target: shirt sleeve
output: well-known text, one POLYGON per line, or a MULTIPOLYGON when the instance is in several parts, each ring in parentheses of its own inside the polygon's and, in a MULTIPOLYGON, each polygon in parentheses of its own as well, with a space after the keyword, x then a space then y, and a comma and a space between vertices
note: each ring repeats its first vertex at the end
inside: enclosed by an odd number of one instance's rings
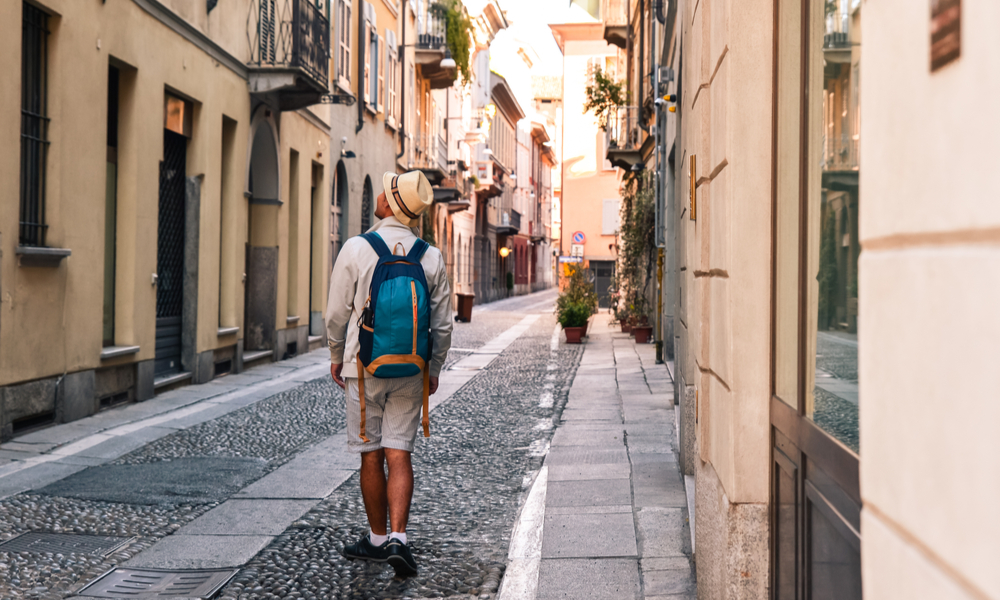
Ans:
POLYGON ((453 325, 452 320, 451 292, 443 257, 438 251, 437 256, 438 264, 435 281, 429 283, 431 287, 431 332, 433 343, 429 374, 433 377, 438 377, 447 357, 450 348, 453 325))
POLYGON ((358 279, 356 262, 353 258, 353 244, 349 242, 344 245, 336 262, 330 280, 330 285, 328 297, 328 304, 325 317, 328 341, 332 364, 342 364, 344 355, 348 326, 354 312, 354 301, 358 279))

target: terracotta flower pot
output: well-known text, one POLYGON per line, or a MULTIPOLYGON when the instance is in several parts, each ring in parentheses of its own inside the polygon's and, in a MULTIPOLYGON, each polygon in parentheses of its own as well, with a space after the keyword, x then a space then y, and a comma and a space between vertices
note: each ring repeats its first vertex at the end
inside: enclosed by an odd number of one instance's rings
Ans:
POLYGON ((635 336, 635 342, 638 344, 643 343, 648 343, 651 335, 652 330, 652 326, 638 326, 633 329, 635 336))
POLYGON ((630 333, 632 328, 631 324, 626 321, 623 321, 621 327, 622 332, 625 333, 630 333))
POLYGON ((563 331, 565 332, 566 338, 566 342, 572 344, 577 344, 581 343, 581 339, 583 334, 584 328, 582 327, 564 327, 563 331))
POLYGON ((582 330, 582 335, 585 336, 587 335, 587 331, 589 326, 589 318, 588 321, 583 325, 582 330))
POLYGON ((619 319, 620 323, 621 330, 624 332, 628 326, 628 320, 625 318, 621 318, 623 319, 619 319))

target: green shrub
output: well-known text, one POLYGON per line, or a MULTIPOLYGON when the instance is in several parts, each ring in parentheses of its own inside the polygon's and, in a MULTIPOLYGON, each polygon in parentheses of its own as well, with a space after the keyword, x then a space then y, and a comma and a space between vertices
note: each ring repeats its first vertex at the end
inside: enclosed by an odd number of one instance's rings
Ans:
POLYGON ((570 302, 563 305, 558 311, 558 321, 563 328, 570 327, 583 327, 587 322, 592 312, 590 306, 584 303, 576 302, 570 302))

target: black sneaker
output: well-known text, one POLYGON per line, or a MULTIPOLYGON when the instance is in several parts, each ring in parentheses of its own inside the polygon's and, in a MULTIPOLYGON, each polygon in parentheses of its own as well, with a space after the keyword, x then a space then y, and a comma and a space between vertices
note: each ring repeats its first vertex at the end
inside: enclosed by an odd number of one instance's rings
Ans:
POLYGON ((396 576, 401 577, 407 577, 417 575, 417 565, 409 546, 396 538, 389 538, 386 548, 387 561, 395 570, 396 576))
POLYGON ((365 533, 356 543, 345 545, 343 552, 343 556, 349 559, 357 559, 381 563, 386 562, 388 555, 387 549, 388 541, 378 546, 371 543, 369 535, 365 533))

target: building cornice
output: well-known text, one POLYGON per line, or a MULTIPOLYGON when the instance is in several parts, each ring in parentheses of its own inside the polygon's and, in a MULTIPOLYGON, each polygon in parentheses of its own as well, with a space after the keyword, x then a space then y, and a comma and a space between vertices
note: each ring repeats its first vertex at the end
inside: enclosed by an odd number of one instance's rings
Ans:
POLYGON ((132 0, 136 5, 179 35, 193 44, 221 64, 225 66, 242 78, 248 80, 248 69, 246 65, 192 25, 166 7, 157 0, 132 0))

